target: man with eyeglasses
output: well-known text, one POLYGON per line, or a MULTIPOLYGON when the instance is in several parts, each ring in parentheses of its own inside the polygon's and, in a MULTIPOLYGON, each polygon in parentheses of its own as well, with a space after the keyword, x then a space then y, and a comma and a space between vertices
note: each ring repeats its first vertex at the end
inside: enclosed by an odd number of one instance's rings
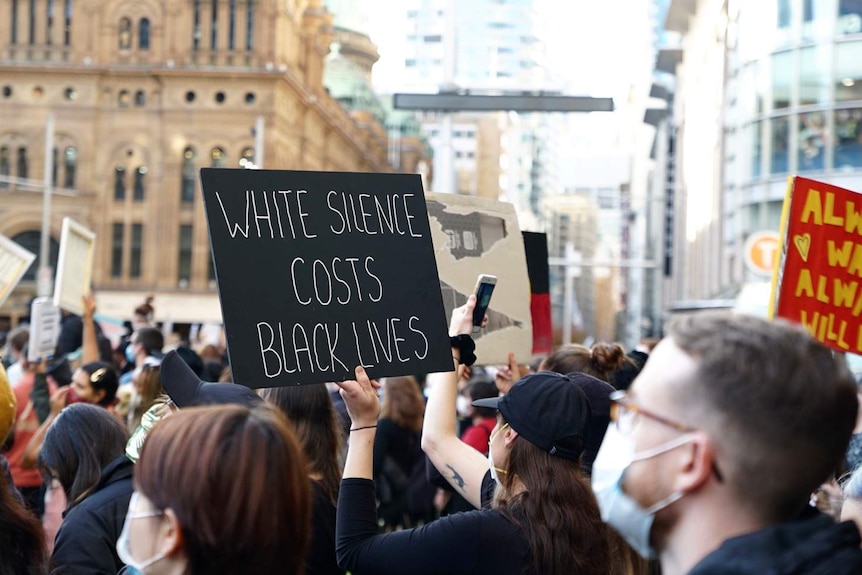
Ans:
POLYGON ((820 573, 834 575, 862 573, 862 554, 858 529, 851 522, 837 524, 808 505, 811 492, 838 470, 854 426, 858 407, 855 382, 845 365, 801 328, 782 321, 768 322, 752 317, 721 314, 698 314, 677 322, 652 354, 628 393, 614 393, 612 421, 593 467, 593 485, 604 518, 644 557, 660 559, 663 575, 761 574, 780 575, 820 573))

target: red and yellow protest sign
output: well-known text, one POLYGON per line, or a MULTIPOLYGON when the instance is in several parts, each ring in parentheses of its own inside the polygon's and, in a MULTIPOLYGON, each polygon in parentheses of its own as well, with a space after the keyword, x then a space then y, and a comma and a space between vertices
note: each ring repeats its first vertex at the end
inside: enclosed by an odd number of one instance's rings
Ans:
POLYGON ((862 354, 862 194, 820 182, 800 177, 791 177, 784 205, 781 236, 783 243, 781 257, 773 278, 773 302, 770 307, 775 315, 804 325, 815 338, 836 350, 862 354))

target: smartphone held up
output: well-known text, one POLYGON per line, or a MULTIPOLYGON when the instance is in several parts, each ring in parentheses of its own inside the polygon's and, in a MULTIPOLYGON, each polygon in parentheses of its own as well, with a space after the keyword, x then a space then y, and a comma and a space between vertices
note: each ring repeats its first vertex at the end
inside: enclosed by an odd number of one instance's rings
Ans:
POLYGON ((473 333, 478 333, 481 329, 486 314, 490 303, 491 298, 497 282, 496 276, 484 274, 478 276, 475 292, 477 302, 473 312, 473 333))

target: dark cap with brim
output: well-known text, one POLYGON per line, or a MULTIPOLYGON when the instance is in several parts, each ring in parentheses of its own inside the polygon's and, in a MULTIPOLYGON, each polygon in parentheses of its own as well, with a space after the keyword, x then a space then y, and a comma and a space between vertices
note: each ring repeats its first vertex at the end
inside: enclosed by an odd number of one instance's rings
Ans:
POLYGON ((181 408, 210 405, 237 404, 252 407, 263 401, 253 390, 245 386, 231 383, 218 383, 202 381, 176 351, 170 351, 161 362, 160 377, 162 385, 174 404, 181 408))
POLYGON ((551 372, 540 372, 525 376, 514 385, 505 396, 472 401, 472 406, 498 409, 512 429, 525 439, 549 454, 576 461, 581 456, 588 437, 591 412, 590 404, 584 392, 566 376, 551 372))

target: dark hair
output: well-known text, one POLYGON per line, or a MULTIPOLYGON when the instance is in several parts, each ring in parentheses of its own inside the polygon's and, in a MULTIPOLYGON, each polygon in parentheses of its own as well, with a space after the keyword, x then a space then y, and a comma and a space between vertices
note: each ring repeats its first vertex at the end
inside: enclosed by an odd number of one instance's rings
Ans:
POLYGON ((778 522, 794 518, 808 503, 810 493, 838 468, 844 456, 856 419, 858 406, 856 384, 845 363, 836 359, 832 351, 816 341, 802 328, 781 320, 769 322, 751 316, 704 312, 679 320, 670 327, 670 337, 677 347, 694 359, 697 365, 695 374, 677 387, 674 399, 688 420, 707 432, 719 448, 721 470, 729 487, 739 501, 764 521, 778 522))
POLYGON ((62 486, 67 498, 67 509, 72 508, 86 498, 98 484, 104 467, 124 453, 128 437, 125 429, 115 416, 103 408, 83 403, 76 403, 65 408, 49 428, 39 454, 39 465, 48 476, 56 478, 62 486))
POLYGON ((25 572, 29 575, 39 575, 47 573, 47 554, 43 530, 40 522, 24 505, 18 497, 14 486, 8 481, 5 465, 0 467, 0 575, 14 575, 25 572))
POLYGON ((29 328, 25 326, 20 326, 9 332, 7 341, 10 348, 18 352, 22 352, 29 341, 29 328))
POLYGON ((142 346, 148 356, 154 353, 161 353, 164 346, 164 337, 162 333, 159 329, 152 327, 142 327, 135 331, 135 337, 134 341, 142 346))
POLYGON ((88 374, 90 383, 94 391, 104 391, 104 396, 99 402, 99 406, 106 407, 114 403, 119 384, 119 377, 114 367, 108 363, 99 361, 83 365, 80 368, 88 374))
MULTIPOLYGON (((488 398, 496 397, 500 394, 494 382, 479 379, 468 383, 463 392, 471 401, 488 398)), ((497 413, 496 409, 484 407, 473 407, 475 414, 482 418, 495 417, 497 413)))
MULTIPOLYGON (((500 513, 519 526, 525 533, 537 573, 577 573, 581 575, 607 575, 611 561, 607 526, 602 520, 598 505, 589 482, 581 473, 580 462, 551 455, 518 436, 512 444, 506 464, 506 473, 501 474, 503 487, 496 500, 500 513), (511 496, 517 480, 525 489, 511 496)), ((581 438, 571 438, 573 449, 581 442, 581 438)), ((567 438, 557 442, 566 447, 567 438)))
POLYGON ((304 385, 300 386, 263 389, 259 393, 263 399, 278 408, 287 416, 301 444, 309 465, 309 472, 321 474, 320 484, 333 505, 337 504, 339 485, 342 477, 340 461, 343 438, 343 431, 329 393, 324 385, 304 385))
POLYGON ((540 366, 540 371, 551 371, 562 374, 577 372, 585 373, 609 383, 614 372, 623 367, 627 362, 632 363, 625 353, 624 349, 619 344, 598 342, 590 348, 580 345, 568 345, 562 346, 544 359, 540 366))
POLYGON ((185 409, 158 423, 147 438, 135 471, 135 486, 159 510, 172 509, 182 529, 182 539, 192 575, 211 575, 245 573, 292 575, 302 573, 305 556, 310 541, 311 501, 306 462, 298 442, 285 417, 273 407, 263 404, 252 409, 237 404, 185 409))
POLYGON ((422 429, 425 405, 419 386, 415 378, 411 376, 403 376, 401 377, 389 377, 382 380, 383 389, 384 391, 380 417, 391 419, 397 426, 410 431, 417 432, 422 429))
POLYGON ((152 304, 154 297, 152 296, 148 296, 143 304, 140 305, 135 308, 134 313, 136 315, 143 316, 148 321, 152 320, 152 317, 155 310, 152 304))

